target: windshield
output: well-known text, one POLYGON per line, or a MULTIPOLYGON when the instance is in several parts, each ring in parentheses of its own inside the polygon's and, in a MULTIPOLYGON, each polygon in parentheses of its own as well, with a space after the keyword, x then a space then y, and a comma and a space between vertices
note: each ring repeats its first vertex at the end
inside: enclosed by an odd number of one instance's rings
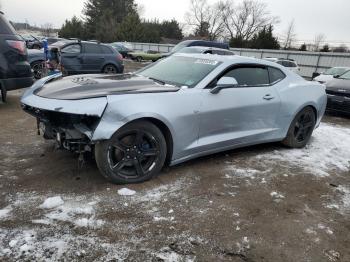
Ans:
POLYGON ((207 59, 200 59, 191 57, 171 56, 170 57, 159 61, 159 62, 137 72, 137 74, 156 80, 165 84, 169 84, 181 87, 182 86, 194 87, 196 85, 218 66, 221 62, 207 59))
POLYGON ((350 71, 345 72, 347 73, 342 74, 339 78, 342 79, 350 80, 350 71))
POLYGON ((324 73, 324 75, 333 75, 331 76, 337 75, 341 75, 345 73, 346 71, 350 70, 350 68, 331 68, 327 70, 324 73))

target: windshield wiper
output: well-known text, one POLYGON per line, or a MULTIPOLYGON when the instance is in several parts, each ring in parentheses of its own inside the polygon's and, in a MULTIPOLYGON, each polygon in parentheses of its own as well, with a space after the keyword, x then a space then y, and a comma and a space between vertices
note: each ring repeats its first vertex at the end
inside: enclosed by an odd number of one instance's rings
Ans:
POLYGON ((160 84, 165 85, 165 82, 161 80, 159 80, 155 78, 150 77, 148 78, 160 84))

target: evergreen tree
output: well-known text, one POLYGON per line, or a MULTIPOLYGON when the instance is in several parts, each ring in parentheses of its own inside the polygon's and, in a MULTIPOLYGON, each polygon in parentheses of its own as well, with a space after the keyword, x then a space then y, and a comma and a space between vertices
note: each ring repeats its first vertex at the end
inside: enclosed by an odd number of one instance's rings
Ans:
POLYGON ((319 51, 322 52, 330 52, 330 49, 328 44, 325 44, 321 50, 319 51))
POLYGON ((63 38, 73 38, 86 39, 86 36, 84 24, 82 20, 81 20, 75 16, 72 16, 74 17, 70 20, 66 20, 59 32, 59 36, 63 38))
POLYGON ((161 24, 160 29, 160 33, 161 37, 169 38, 172 39, 176 39, 181 40, 183 37, 182 29, 180 27, 179 23, 174 19, 170 21, 163 21, 161 24))
POLYGON ((307 51, 307 47, 305 43, 301 45, 299 49, 301 51, 307 51))
POLYGON ((250 42, 250 46, 251 48, 260 49, 279 49, 280 47, 279 43, 277 38, 273 36, 273 27, 274 26, 270 25, 268 26, 263 28, 256 34, 255 34, 250 42))
POLYGON ((138 16, 137 11, 137 6, 133 0, 88 0, 85 4, 83 12, 85 16, 86 28, 88 38, 106 41, 110 39, 115 38, 114 34, 116 30, 117 25, 123 22, 125 18, 130 15, 134 16, 138 16))

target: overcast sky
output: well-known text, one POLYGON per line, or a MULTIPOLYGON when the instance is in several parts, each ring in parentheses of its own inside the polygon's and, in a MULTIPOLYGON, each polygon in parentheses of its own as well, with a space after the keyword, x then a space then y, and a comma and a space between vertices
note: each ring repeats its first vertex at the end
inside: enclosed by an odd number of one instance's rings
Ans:
MULTIPOLYGON (((279 35, 283 34, 291 20, 295 18, 295 28, 298 40, 311 42, 317 33, 323 33, 329 42, 344 42, 350 45, 350 31, 349 27, 350 17, 350 0, 264 0, 267 4, 271 14, 280 18, 281 22, 276 27, 276 33, 279 35)), ((80 16, 85 0, 0 0, 0 4, 8 19, 13 21, 20 22, 28 21, 31 24, 41 25, 48 22, 54 24, 56 28, 61 26, 65 19, 70 18, 74 15, 80 16)), ((148 18, 157 18, 161 20, 175 18, 180 22, 184 22, 184 15, 189 6, 189 0, 135 0, 144 7, 143 17, 148 18)), ((207 0, 212 3, 216 0, 207 0)))

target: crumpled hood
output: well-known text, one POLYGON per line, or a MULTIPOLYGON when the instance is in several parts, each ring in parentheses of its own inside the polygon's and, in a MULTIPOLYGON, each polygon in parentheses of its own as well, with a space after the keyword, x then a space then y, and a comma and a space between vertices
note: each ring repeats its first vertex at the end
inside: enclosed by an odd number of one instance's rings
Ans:
POLYGON ((104 75, 100 74, 98 75, 84 75, 65 77, 48 83, 34 92, 35 95, 42 97, 53 99, 58 99, 71 100, 93 98, 106 96, 110 95, 127 94, 149 93, 170 92, 177 92, 180 88, 173 86, 159 84, 145 77, 139 76, 133 74, 115 75, 104 75))
POLYGON ((342 79, 335 79, 327 83, 327 90, 343 93, 350 94, 350 80, 342 79))

